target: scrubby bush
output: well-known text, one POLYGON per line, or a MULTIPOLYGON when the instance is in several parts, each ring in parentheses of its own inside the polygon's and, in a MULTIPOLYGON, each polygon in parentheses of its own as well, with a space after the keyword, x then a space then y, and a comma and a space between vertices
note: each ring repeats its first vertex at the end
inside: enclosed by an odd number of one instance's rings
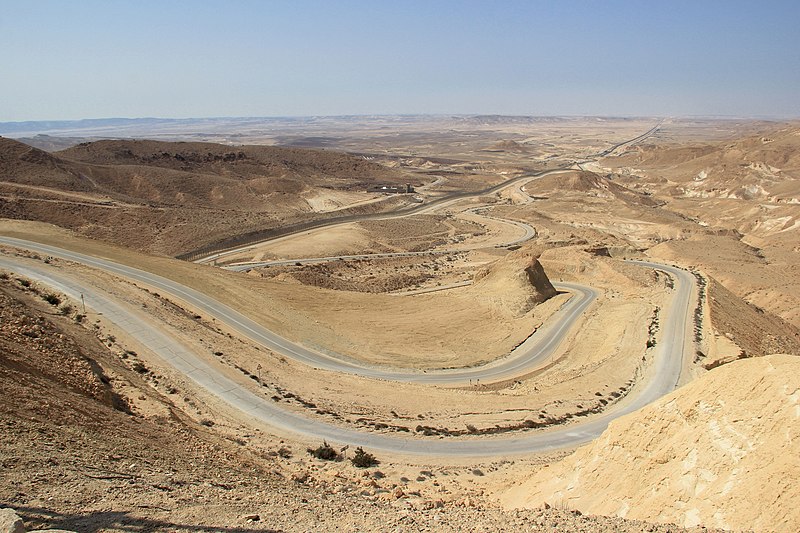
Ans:
POLYGON ((46 301, 50 304, 56 306, 58 306, 61 302, 61 300, 56 294, 52 293, 44 293, 46 294, 42 295, 42 299, 46 301))
POLYGON ((373 455, 365 451, 364 451, 362 447, 358 447, 355 451, 355 455, 351 459, 351 463, 355 466, 359 468, 366 468, 374 466, 380 463, 373 455))
POLYGON ((341 456, 334 448, 330 446, 327 442, 323 441, 323 444, 315 449, 309 448, 307 450, 309 454, 316 458, 329 461, 337 461, 341 460, 341 456))

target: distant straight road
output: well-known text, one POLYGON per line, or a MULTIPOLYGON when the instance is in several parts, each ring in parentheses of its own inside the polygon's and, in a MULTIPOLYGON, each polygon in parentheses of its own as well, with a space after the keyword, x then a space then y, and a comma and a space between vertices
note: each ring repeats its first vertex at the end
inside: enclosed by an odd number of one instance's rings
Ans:
POLYGON ((310 230, 367 220, 379 220, 412 216, 426 213, 463 199, 490 195, 503 189, 554 174, 572 170, 573 165, 585 163, 607 156, 621 147, 639 142, 655 134, 662 124, 663 120, 648 131, 631 139, 625 140, 581 161, 544 171, 525 174, 479 191, 471 192, 459 192, 435 199, 420 205, 391 212, 360 215, 348 215, 293 224, 270 230, 261 236, 253 234, 251 239, 235 244, 219 243, 183 254, 179 258, 200 263, 208 263, 227 255, 241 251, 258 244, 279 238, 310 230))
MULTIPOLYGON (((514 438, 494 437, 467 438, 458 440, 443 439, 407 438, 361 431, 337 426, 283 410, 274 402, 226 377, 136 309, 118 302, 98 288, 81 284, 68 274, 44 264, 11 257, 0 257, 1 267, 38 280, 76 299, 85 294, 89 305, 135 338, 152 352, 199 385, 237 409, 276 428, 310 438, 362 446, 397 453, 442 456, 496 456, 544 451, 578 445, 597 437, 614 418, 636 410, 676 388, 684 363, 686 335, 691 329, 690 300, 694 279, 689 273, 674 267, 649 262, 635 262, 642 266, 664 271, 675 279, 672 301, 665 313, 662 334, 645 381, 635 386, 623 403, 603 414, 551 430, 531 432, 514 438)), ((255 341, 275 351, 315 367, 383 379, 402 379, 427 383, 442 383, 461 373, 457 380, 472 379, 488 380, 513 374, 526 367, 526 358, 512 356, 497 364, 471 369, 426 373, 392 372, 318 354, 281 338, 228 307, 197 291, 156 275, 109 261, 42 244, 1 236, 0 243, 70 260, 151 285, 192 305, 255 341), (515 361, 504 369, 498 370, 505 361, 515 361)), ((572 309, 562 316, 561 328, 556 327, 549 333, 556 344, 564 335, 570 323, 590 304, 594 294, 592 289, 575 286, 574 291, 588 291, 571 299, 572 309)), ((535 358, 537 339, 522 352, 535 358)))
POLYGON ((223 257, 243 251, 263 243, 308 231, 371 220, 384 220, 409 217, 428 213, 443 208, 450 204, 469 198, 488 195, 503 189, 554 174, 567 172, 569 168, 560 168, 532 174, 523 175, 479 192, 457 193, 432 200, 427 203, 413 207, 390 212, 361 215, 349 215, 289 225, 271 230, 271 235, 248 242, 244 244, 231 246, 205 255, 200 251, 191 252, 179 256, 179 258, 193 261, 200 264, 211 263, 223 257))

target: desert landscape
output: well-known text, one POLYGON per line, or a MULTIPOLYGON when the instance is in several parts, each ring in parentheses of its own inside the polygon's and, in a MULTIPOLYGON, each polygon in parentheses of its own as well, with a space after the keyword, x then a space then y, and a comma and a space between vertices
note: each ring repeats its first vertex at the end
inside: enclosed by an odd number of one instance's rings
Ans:
POLYGON ((798 416, 800 197, 800 122, 726 119, 464 116, 459 115, 50 123, 9 125, 0 139, 0 327, 2 506, 12 509, 29 530, 52 528, 80 531, 223 531, 326 530, 792 531, 798 529, 798 416))

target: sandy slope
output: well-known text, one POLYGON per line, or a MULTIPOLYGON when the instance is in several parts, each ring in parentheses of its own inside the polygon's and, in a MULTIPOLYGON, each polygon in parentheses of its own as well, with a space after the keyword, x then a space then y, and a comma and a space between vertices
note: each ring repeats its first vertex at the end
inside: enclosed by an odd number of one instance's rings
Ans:
MULTIPOLYGON (((224 416, 215 405, 134 352, 126 351, 95 314, 76 322, 77 306, 66 312, 42 300, 43 289, 20 283, 17 275, 0 277, 0 389, 0 426, 8 438, 0 439, 0 499, 22 515, 28 527, 55 527, 81 531, 160 530, 188 532, 201 530, 376 531, 435 529, 439 531, 539 531, 550 527, 565 532, 592 531, 612 532, 675 531, 675 526, 660 526, 617 518, 587 517, 559 509, 506 512, 486 501, 481 482, 499 465, 411 466, 385 460, 376 468, 361 470, 346 462, 330 463, 310 458, 301 446, 224 416)), ((145 304, 196 323, 178 307, 151 299, 145 304)), ((194 340, 213 334, 210 328, 188 332, 194 340)), ((232 352, 246 348, 240 342, 230 339, 232 352)))
POLYGON ((535 508, 545 502, 557 503, 592 514, 614 515, 693 526, 699 524, 724 528, 787 531, 796 531, 800 526, 800 509, 796 506, 800 463, 800 357, 785 355, 775 355, 735 362, 710 372, 703 377, 640 411, 615 421, 598 440, 505 493, 501 498, 507 507, 535 508))
MULTIPOLYGON (((747 355, 798 351, 797 257, 800 222, 797 199, 798 129, 781 125, 746 137, 732 125, 723 134, 672 122, 645 146, 630 148, 581 172, 535 181, 511 193, 484 198, 491 215, 526 221, 537 228, 537 238, 524 246, 554 279, 583 282, 605 291, 566 348, 546 368, 509 383, 455 390, 365 381, 311 370, 258 350, 172 303, 113 277, 54 262, 142 307, 227 371, 252 376, 260 365, 271 393, 292 409, 319 418, 302 401, 342 416, 339 422, 381 432, 380 424, 482 429, 571 412, 611 400, 636 377, 656 310, 663 305, 669 280, 619 260, 647 256, 698 268, 707 278, 700 347, 708 352, 695 371, 747 355)), ((496 469, 527 480, 516 502, 534 505, 534 492, 552 504, 615 513, 686 523, 770 526, 754 510, 797 523, 789 508, 798 498, 794 482, 797 450, 779 439, 794 436, 793 427, 778 420, 795 393, 771 386, 777 373, 787 380, 796 369, 770 358, 777 371, 767 372, 756 362, 726 364, 686 390, 693 398, 679 396, 627 424, 625 433, 603 437, 606 446, 578 451, 582 470, 543 469, 559 473, 553 483, 581 482, 553 488, 535 461, 500 461, 449 486, 443 465, 429 466, 438 476, 417 475, 409 465, 391 465, 377 487, 342 480, 352 473, 295 462, 331 485, 308 483, 314 490, 296 492, 282 480, 275 484, 279 499, 259 499, 258 481, 232 490, 168 484, 171 490, 157 497, 148 485, 137 488, 136 504, 172 507, 171 497, 203 503, 172 508, 186 524, 241 525, 241 518, 227 507, 230 501, 258 502, 275 519, 270 528, 428 528, 438 510, 415 515, 404 496, 380 508, 386 490, 420 491, 424 500, 446 487, 492 487, 496 469), (362 518, 363 497, 377 513, 362 518), (317 489, 332 497, 316 506, 317 489)), ((537 324, 556 297, 530 311, 510 256, 471 288, 414 296, 356 293, 352 285, 370 283, 382 291, 404 277, 432 276, 429 283, 460 280, 508 253, 496 248, 459 254, 447 267, 444 257, 413 267, 409 261, 339 265, 323 271, 298 266, 300 273, 326 289, 311 286, 288 270, 269 280, 139 254, 77 238, 61 230, 4 219, 0 230, 89 251, 156 271, 205 290, 295 340, 354 354, 378 352, 376 361, 436 366, 462 364, 499 354, 537 324)), ((293 215, 361 202, 362 192, 317 188, 327 177, 318 175, 307 181, 286 167, 271 180, 251 179, 255 195, 245 197, 265 210, 238 209, 241 176, 234 175, 248 165, 232 147, 155 151, 146 143, 129 148, 110 142, 100 154, 71 153, 79 167, 95 166, 91 172, 64 175, 58 155, 21 151, 9 168, 36 169, 49 183, 0 182, 0 215, 40 218, 122 245, 170 254, 201 240, 293 220, 293 215), (89 179, 126 180, 124 196, 94 193, 89 179), (142 174, 141 168, 165 179, 162 187, 142 174), (204 176, 193 182, 185 174, 202 169, 204 176), (197 209, 171 210, 179 204, 193 204, 197 209)), ((556 154, 588 155, 608 146, 609 136, 590 125, 591 135, 575 130, 557 141, 540 136, 524 137, 523 125, 489 125, 494 131, 450 150, 454 160, 391 155, 392 166, 438 180, 437 191, 482 188, 556 154), (525 147, 525 151, 485 152, 499 134, 525 147)), ((322 255, 325 250, 387 250, 450 246, 455 239, 492 244, 502 230, 463 216, 436 215, 400 222, 361 225, 284 240, 253 254, 322 255)), ((277 440, 198 393, 140 353, 159 384, 144 385, 170 396, 177 413, 214 418, 214 431, 257 453, 278 448, 277 440)), ((448 515, 454 528, 564 527, 540 514, 483 513, 468 506, 448 515)), ((33 479, 26 494, 43 488, 62 498, 53 507, 74 512, 87 500, 55 490, 57 479, 77 479, 43 462, 52 458, 44 454, 14 473, 17 484, 44 470, 53 476, 33 479)), ((433 153, 445 143, 464 138, 458 133, 412 137, 409 153, 433 153)), ((41 444, 34 434, 43 427, 21 425, 17 443, 4 443, 15 457, 41 444)), ((193 474, 193 480, 234 479, 250 475, 231 467, 226 475, 212 469, 193 474)), ((366 147, 388 151, 398 140, 371 137, 366 147)), ((53 429, 46 438, 68 448, 69 436, 53 429)), ((110 497, 117 509, 123 506, 124 480, 110 497)), ((42 505, 42 501, 9 492, 5 499, 42 505)), ((128 397, 137 408, 156 402, 134 393, 128 397)), ((29 412, 6 413, 9 428, 29 412)), ((113 349, 130 348, 120 334, 113 349)), ((139 511, 166 520, 163 512, 139 511)), ((463 124, 470 136, 476 124, 463 124)))

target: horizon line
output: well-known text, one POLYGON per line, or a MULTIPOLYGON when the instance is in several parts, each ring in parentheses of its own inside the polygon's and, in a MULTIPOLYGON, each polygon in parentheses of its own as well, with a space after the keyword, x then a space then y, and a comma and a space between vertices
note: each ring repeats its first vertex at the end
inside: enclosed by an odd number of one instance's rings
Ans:
POLYGON ((646 118, 669 119, 695 119, 702 118, 706 119, 751 120, 800 120, 800 115, 769 115, 699 114, 674 115, 658 114, 515 114, 493 113, 353 113, 351 114, 320 114, 298 115, 232 115, 185 117, 151 116, 128 116, 88 117, 72 119, 41 119, 0 121, 2 125, 45 123, 67 123, 122 120, 131 121, 157 120, 164 121, 236 120, 273 119, 313 119, 336 118, 368 118, 391 117, 467 117, 471 118, 490 117, 513 118, 621 118, 625 119, 646 118))

